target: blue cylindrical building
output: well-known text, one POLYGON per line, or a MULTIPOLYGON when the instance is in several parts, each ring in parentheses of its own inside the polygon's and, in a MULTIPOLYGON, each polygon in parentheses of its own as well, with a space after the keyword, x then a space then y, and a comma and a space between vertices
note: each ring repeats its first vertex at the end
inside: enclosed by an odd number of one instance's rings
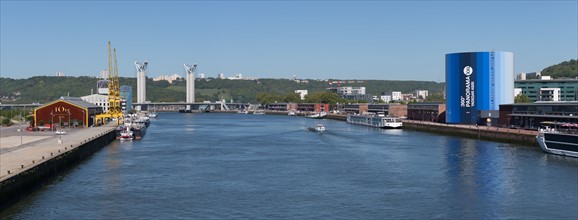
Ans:
POLYGON ((482 110, 499 110, 499 104, 509 104, 514 103, 514 57, 512 52, 493 51, 491 52, 470 52, 446 54, 446 122, 454 124, 476 124, 478 121, 478 113, 482 110))

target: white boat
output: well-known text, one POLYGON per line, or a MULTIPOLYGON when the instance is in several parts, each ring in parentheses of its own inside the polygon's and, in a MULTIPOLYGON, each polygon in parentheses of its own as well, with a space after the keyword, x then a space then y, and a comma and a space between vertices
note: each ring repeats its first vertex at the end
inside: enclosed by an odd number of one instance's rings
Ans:
POLYGON ((296 116, 296 115, 295 111, 290 110, 289 112, 288 110, 288 116, 296 116))
POLYGON ((120 140, 133 140, 134 136, 133 137, 133 132, 131 130, 130 126, 125 126, 120 133, 120 140))
POLYGON ((539 135, 536 136, 536 139, 541 149, 545 152, 553 154, 561 155, 565 156, 578 157, 578 124, 563 124, 569 126, 562 126, 566 128, 559 129, 555 129, 548 127, 541 129, 539 135))
POLYGON ((310 118, 319 119, 323 118, 328 114, 325 112, 318 112, 310 115, 306 115, 305 117, 310 118))
POLYGON ((264 115, 265 114, 264 110, 255 110, 253 113, 253 114, 258 115, 264 115))
POLYGON ((320 132, 325 132, 326 130, 323 124, 317 124, 317 125, 313 127, 309 127, 308 129, 309 131, 320 132))
POLYGON ((240 109, 236 112, 239 114, 248 114, 248 111, 245 109, 240 109))
POLYGON ((351 124, 361 125, 380 128, 401 128, 403 124, 401 118, 395 117, 386 116, 382 114, 367 114, 363 115, 351 114, 347 116, 347 122, 351 124))

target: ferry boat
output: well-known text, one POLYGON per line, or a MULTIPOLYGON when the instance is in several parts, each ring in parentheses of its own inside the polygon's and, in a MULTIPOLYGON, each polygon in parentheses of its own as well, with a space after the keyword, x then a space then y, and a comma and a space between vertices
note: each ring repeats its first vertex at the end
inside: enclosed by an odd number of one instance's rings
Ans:
POLYGON ((540 147, 544 152, 554 154, 561 155, 565 156, 578 157, 578 124, 562 124, 559 129, 556 129, 548 127, 541 129, 539 135, 536 136, 536 139, 540 147))
POLYGON ((347 116, 347 122, 351 124, 361 125, 380 128, 402 128, 402 122, 401 118, 395 117, 385 116, 382 112, 377 114, 367 114, 363 115, 351 114, 347 116))

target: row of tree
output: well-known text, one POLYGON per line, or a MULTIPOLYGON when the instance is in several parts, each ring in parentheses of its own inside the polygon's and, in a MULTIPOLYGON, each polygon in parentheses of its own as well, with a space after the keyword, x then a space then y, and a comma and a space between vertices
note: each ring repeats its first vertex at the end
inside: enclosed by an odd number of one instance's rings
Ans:
MULTIPOLYGON (((308 90, 311 98, 322 95, 314 94, 327 91, 327 88, 339 86, 329 84, 332 80, 327 81, 317 80, 308 80, 308 83, 301 83, 286 79, 231 80, 225 79, 214 79, 210 80, 199 80, 195 81, 196 101, 214 101, 224 99, 228 101, 232 100, 236 102, 257 102, 257 95, 261 93, 282 95, 292 94, 296 90, 308 90)), ((100 79, 92 77, 70 77, 38 76, 25 79, 0 78, 0 98, 2 103, 31 103, 35 102, 44 103, 49 102, 64 96, 70 96, 79 97, 97 93, 96 82, 100 79)), ((377 95, 382 93, 389 94, 393 91, 400 91, 404 93, 410 93, 416 90, 427 90, 432 94, 444 92, 445 83, 440 83, 428 81, 399 81, 377 80, 365 80, 361 81, 350 81, 351 83, 340 83, 341 86, 366 87, 366 93, 377 95)), ((153 81, 149 78, 146 83, 147 87, 147 100, 154 102, 171 102, 186 101, 186 82, 182 80, 175 81, 171 84, 166 81, 153 81)), ((120 85, 127 85, 133 88, 132 99, 136 101, 136 78, 126 78, 122 77, 118 79, 120 85)), ((293 94, 292 98, 297 97, 293 94)))

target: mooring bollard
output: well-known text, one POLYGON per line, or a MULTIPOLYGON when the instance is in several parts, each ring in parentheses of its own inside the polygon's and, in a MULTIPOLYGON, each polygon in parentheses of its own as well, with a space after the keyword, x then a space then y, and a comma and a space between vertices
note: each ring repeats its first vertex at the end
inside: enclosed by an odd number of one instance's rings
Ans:
POLYGON ((33 165, 35 162, 33 159, 32 161, 33 165))
POLYGON ((24 165, 21 165, 21 168, 24 168, 24 165))
POLYGON ((10 170, 8 170, 7 173, 10 174, 10 170))
POLYGON ((42 155, 42 159, 45 159, 44 155, 43 157, 42 155))
POLYGON ((52 157, 53 155, 52 151, 51 153, 50 153, 52 157))

